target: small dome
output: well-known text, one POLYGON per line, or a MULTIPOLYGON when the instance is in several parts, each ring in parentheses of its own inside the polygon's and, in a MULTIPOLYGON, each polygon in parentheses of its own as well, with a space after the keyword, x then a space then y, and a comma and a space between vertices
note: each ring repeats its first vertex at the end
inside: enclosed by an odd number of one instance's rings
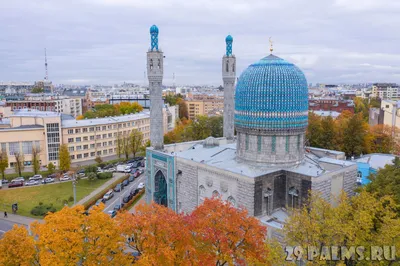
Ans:
POLYGON ((228 35, 225 40, 227 42, 232 42, 233 40, 232 36, 230 35, 228 35))
POLYGON ((158 34, 159 32, 158 27, 156 25, 152 25, 154 26, 151 26, 150 31, 151 34, 156 33, 158 34))
POLYGON ((237 129, 249 129, 265 131, 285 131, 290 130, 301 131, 305 131, 308 123, 308 88, 306 79, 302 71, 295 65, 273 55, 270 55, 247 67, 240 76, 236 87, 235 108, 235 125, 237 129))

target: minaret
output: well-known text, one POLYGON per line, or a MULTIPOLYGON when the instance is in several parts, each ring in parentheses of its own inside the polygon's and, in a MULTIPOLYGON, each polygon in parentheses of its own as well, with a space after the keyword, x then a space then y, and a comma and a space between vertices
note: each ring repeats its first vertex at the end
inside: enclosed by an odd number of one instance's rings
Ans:
POLYGON ((149 82, 150 96, 151 107, 150 108, 150 137, 151 145, 154 149, 158 150, 163 149, 163 140, 164 136, 163 131, 163 117, 162 110, 163 106, 162 91, 161 84, 162 86, 163 72, 163 55, 162 51, 158 47, 158 35, 159 31, 157 26, 153 25, 150 29, 151 41, 151 47, 147 53, 147 73, 149 82))
POLYGON ((223 129, 223 136, 229 139, 233 139, 234 135, 234 97, 236 74, 236 59, 232 52, 232 45, 233 39, 231 35, 228 35, 225 40, 226 42, 226 53, 223 57, 222 62, 222 72, 224 92, 224 106, 223 129))

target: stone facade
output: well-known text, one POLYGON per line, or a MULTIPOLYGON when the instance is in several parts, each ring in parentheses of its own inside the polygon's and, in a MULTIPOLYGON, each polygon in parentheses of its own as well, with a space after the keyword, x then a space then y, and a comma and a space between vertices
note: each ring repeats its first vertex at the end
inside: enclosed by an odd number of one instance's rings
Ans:
POLYGON ((156 149, 163 149, 163 138, 164 134, 163 125, 163 117, 162 110, 163 106, 162 91, 161 87, 163 78, 163 53, 159 50, 156 50, 147 52, 147 71, 149 83, 151 108, 150 109, 150 139, 152 147, 156 149))
POLYGON ((236 74, 236 68, 235 70, 236 63, 236 59, 234 55, 227 56, 225 55, 222 61, 222 74, 224 85, 224 107, 223 132, 223 136, 229 139, 233 139, 234 135, 234 97, 236 74))

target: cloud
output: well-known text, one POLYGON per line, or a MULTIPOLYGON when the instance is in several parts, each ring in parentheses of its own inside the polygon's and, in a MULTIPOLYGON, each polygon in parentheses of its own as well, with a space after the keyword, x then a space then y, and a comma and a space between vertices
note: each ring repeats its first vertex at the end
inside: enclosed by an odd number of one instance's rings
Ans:
POLYGON ((172 0, 141 1, 137 0, 77 0, 61 1, 39 0, 3 1, 0 16, 2 31, 0 38, 0 81, 34 81, 44 78, 44 48, 47 47, 49 76, 54 83, 97 83, 111 84, 132 81, 142 84, 146 61, 146 53, 150 45, 149 27, 156 23, 160 30, 159 41, 165 55, 165 65, 164 84, 171 85, 174 72, 177 84, 221 84, 221 59, 225 50, 224 36, 231 34, 234 38, 233 51, 237 58, 237 77, 250 64, 269 54, 269 36, 274 40, 274 54, 294 63, 303 69, 309 82, 331 83, 388 81, 398 83, 400 62, 400 36, 397 27, 400 23, 398 0, 373 0, 329 0, 325 1, 311 0, 283 0, 279 1, 265 0, 200 0, 196 1, 172 0))

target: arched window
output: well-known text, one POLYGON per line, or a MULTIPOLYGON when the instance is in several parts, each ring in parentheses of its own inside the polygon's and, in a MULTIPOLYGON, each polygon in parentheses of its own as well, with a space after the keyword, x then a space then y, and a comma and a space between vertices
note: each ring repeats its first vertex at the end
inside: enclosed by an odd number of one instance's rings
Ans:
POLYGON ((273 193, 271 188, 267 188, 264 192, 265 206, 265 211, 267 215, 270 215, 272 211, 272 199, 273 193))
POLYGON ((162 68, 161 67, 161 63, 159 58, 158 60, 158 69, 162 68))
POLYGON ((235 63, 233 63, 232 67, 232 71, 235 72, 235 63))
POLYGON ((150 59, 150 64, 149 65, 150 69, 153 69, 153 61, 154 60, 150 59))
POLYGON ((291 202, 290 203, 290 207, 292 208, 296 208, 294 207, 298 206, 299 190, 298 191, 295 187, 291 187, 290 189, 289 187, 289 191, 288 193, 290 197, 291 202))
POLYGON ((229 72, 229 62, 227 60, 226 65, 226 72, 229 72))
POLYGON ((212 197, 219 197, 220 195, 220 193, 216 190, 214 190, 212 194, 212 197))
POLYGON ((227 200, 227 201, 233 205, 234 206, 236 206, 236 200, 231 196, 229 196, 227 200))
POLYGON ((200 185, 199 188, 199 204, 203 203, 205 198, 205 187, 202 185, 200 185))
POLYGON ((362 182, 362 175, 361 171, 358 171, 357 174, 357 183, 361 184, 362 182))

